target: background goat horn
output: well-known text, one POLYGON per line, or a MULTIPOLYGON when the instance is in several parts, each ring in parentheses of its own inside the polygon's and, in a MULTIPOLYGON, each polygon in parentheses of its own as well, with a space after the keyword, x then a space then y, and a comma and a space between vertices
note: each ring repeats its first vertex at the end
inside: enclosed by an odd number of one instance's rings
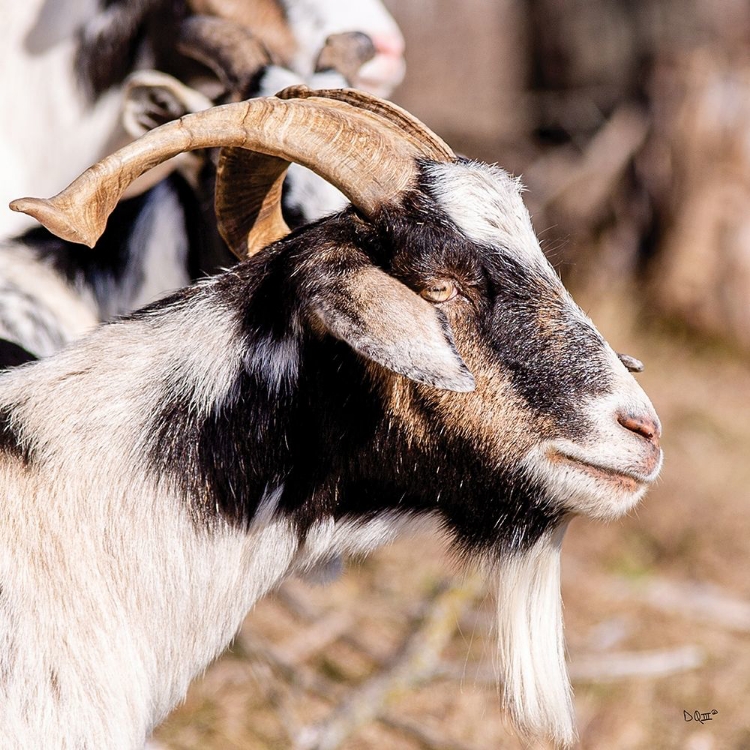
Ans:
MULTIPOLYGON (((247 236, 241 238, 245 246, 238 246, 234 228, 247 224, 247 219, 236 219, 241 194, 250 202, 251 210, 242 209, 244 217, 255 215, 259 233, 285 233, 278 206, 281 180, 287 162, 295 162, 312 170, 342 191, 365 216, 372 216, 383 205, 397 203, 401 195, 412 186, 418 174, 418 158, 445 160, 454 158, 449 149, 437 151, 430 140, 418 143, 415 134, 405 135, 393 121, 376 113, 379 105, 389 111, 391 106, 365 94, 357 101, 368 102, 370 109, 332 98, 317 97, 310 91, 305 98, 283 99, 275 97, 260 98, 195 113, 157 128, 93 166, 52 199, 23 198, 12 202, 11 209, 32 215, 57 236, 93 247, 104 230, 107 218, 129 184, 143 173, 182 152, 211 147, 238 147, 276 158, 253 182, 255 187, 228 184, 226 176, 234 170, 223 167, 217 187, 217 213, 222 233, 236 253, 244 256, 248 249, 247 236)), ((235 161, 225 153, 223 163, 235 161)))
POLYGON ((180 24, 177 47, 182 54, 203 64, 215 73, 235 101, 247 98, 251 85, 260 70, 271 63, 271 57, 265 47, 250 30, 230 20, 204 15, 198 15, 187 18, 180 24))
POLYGON ((362 32, 354 31, 330 35, 326 40, 324 46, 320 52, 315 65, 315 73, 333 70, 341 74, 349 84, 353 83, 361 67, 376 55, 376 48, 371 38, 362 32))

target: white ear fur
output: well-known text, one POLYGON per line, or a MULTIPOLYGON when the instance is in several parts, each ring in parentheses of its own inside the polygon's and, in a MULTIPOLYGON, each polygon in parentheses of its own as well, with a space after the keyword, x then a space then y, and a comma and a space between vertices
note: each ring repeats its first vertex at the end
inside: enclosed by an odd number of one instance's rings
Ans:
POLYGON ((450 327, 443 313, 394 278, 372 265, 339 275, 318 297, 314 311, 326 329, 334 336, 348 343, 355 351, 391 370, 418 382, 451 391, 467 392, 475 389, 474 379, 456 349, 450 327))
POLYGON ((205 96, 196 90, 186 86, 170 75, 154 70, 142 70, 134 73, 127 79, 123 96, 122 122, 125 129, 131 137, 138 138, 159 125, 187 114, 211 108, 214 104, 205 96))
POLYGON ((569 747, 576 739, 572 694, 565 660, 560 582, 560 556, 562 540, 567 524, 562 524, 558 529, 542 538, 529 550, 522 553, 512 553, 497 565, 494 576, 498 581, 498 667, 504 704, 518 730, 524 735, 538 737, 545 734, 561 746, 569 747))

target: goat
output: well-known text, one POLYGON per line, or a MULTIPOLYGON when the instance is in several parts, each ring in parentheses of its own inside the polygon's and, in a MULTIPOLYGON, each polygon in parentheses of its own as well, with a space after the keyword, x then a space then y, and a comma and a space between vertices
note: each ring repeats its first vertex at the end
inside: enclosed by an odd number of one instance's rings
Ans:
POLYGON ((220 16, 252 30, 263 40, 276 64, 291 70, 306 80, 314 71, 318 53, 332 35, 361 31, 373 41, 374 55, 363 67, 358 67, 351 83, 356 87, 380 96, 388 96, 404 77, 404 39, 399 28, 380 0, 359 0, 355 3, 345 0, 259 0, 243 3, 233 3, 226 0, 188 0, 189 5, 196 13, 220 16))
MULTIPOLYGON (((12 9, 7 44, 3 46, 6 90, 0 96, 17 102, 0 116, 0 158, 8 147, 0 191, 48 189, 61 180, 67 180, 106 149, 109 142, 129 139, 166 117, 174 117, 219 103, 275 91, 298 80, 271 63, 262 41, 244 25, 223 17, 233 5, 216 1, 211 9, 218 17, 186 16, 191 10, 177 2, 167 13, 157 0, 110 4, 105 11, 94 2, 69 8, 63 0, 47 1, 41 9, 30 2, 12 9), (212 93, 212 99, 172 78, 143 70, 118 89, 126 72, 146 59, 159 60, 181 79, 194 77, 212 93), (171 41, 167 46, 145 32, 156 14, 166 29, 159 28, 171 41), (35 125, 55 122, 54 157, 35 125), (122 97, 125 110, 124 129, 114 122, 122 97), (22 81, 24 93, 12 89, 22 81)), ((204 273, 229 264, 233 259, 219 239, 213 221, 213 173, 209 164, 200 173, 194 161, 184 164, 193 190, 188 189, 180 174, 171 174, 180 164, 176 160, 164 171, 156 172, 130 190, 130 200, 118 208, 111 227, 92 257, 35 229, 0 244, 0 369, 53 353, 102 321, 132 310, 204 273)), ((312 58, 316 66, 312 82, 329 86, 350 83, 377 52, 366 35, 334 34, 312 58), (324 80, 326 71, 334 69, 339 73, 324 80)), ((342 207, 345 201, 338 191, 297 166, 290 175, 286 213, 300 224, 342 207)), ((372 24, 375 0, 358 9, 365 26, 381 30, 383 23, 372 24)), ((21 227, 4 213, 0 222, 0 238, 21 227)), ((327 33, 334 28, 324 12, 315 16, 327 33)))
POLYGON ((539 248, 517 181, 500 169, 460 158, 413 116, 388 103, 352 90, 312 91, 298 87, 272 97, 225 105, 161 126, 89 170, 52 200, 25 198, 12 203, 67 240, 93 245, 125 187, 143 171, 184 151, 220 146, 216 208, 221 233, 236 253, 252 256, 231 269, 101 328, 59 354, 0 376, 2 514, 0 518, 0 722, 10 747, 137 747, 184 694, 191 679, 225 648, 252 604, 286 577, 341 553, 366 552, 426 518, 438 518, 458 553, 487 565, 497 582, 500 667, 505 706, 522 731, 568 745, 576 735, 563 650, 559 573, 560 543, 571 516, 616 519, 635 505, 661 469, 660 423, 647 397, 584 313, 575 305, 539 248), (290 161, 304 164, 341 189, 353 204, 341 212, 288 234, 280 212, 281 181, 290 161))

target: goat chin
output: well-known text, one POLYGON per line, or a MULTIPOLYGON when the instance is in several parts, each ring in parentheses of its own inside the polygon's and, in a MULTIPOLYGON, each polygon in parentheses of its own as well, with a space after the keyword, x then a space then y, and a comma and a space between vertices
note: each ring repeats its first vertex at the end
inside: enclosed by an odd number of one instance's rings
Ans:
POLYGON ((492 568, 492 576, 497 582, 497 619, 498 657, 497 670, 504 704, 518 731, 527 738, 550 737, 558 746, 569 747, 576 739, 572 694, 565 661, 560 583, 560 556, 562 541, 567 525, 566 521, 554 531, 543 537, 528 551, 511 555, 492 568))

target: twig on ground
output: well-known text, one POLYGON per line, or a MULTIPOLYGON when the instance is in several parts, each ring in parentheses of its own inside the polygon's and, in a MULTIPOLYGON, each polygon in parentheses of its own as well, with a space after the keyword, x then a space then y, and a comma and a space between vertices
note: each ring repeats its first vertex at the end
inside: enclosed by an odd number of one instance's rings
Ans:
POLYGON ((379 717, 381 723, 408 736, 416 741, 427 750, 479 750, 475 747, 445 736, 442 732, 403 718, 398 717, 389 712, 379 717))
MULTIPOLYGON (((705 651, 696 645, 686 645, 673 648, 637 651, 601 651, 590 654, 576 654, 570 659, 569 674, 573 681, 605 682, 634 677, 661 677, 697 668, 705 662, 705 651)), ((484 666, 449 663, 441 665, 434 677, 460 681, 467 680, 496 687, 498 678, 495 671, 484 666)))
POLYGON ((638 596, 654 608, 670 613, 676 613, 687 618, 719 626, 735 632, 750 632, 750 602, 735 597, 723 591, 717 586, 695 582, 673 581, 661 578, 649 580, 638 596))
POLYGON ((569 670, 571 679, 576 681, 605 682, 634 677, 663 677, 697 668, 705 662, 705 653, 699 646, 687 645, 675 648, 643 651, 604 652, 590 655, 579 655, 572 659, 569 670))
POLYGON ((354 619, 350 613, 332 612, 305 627, 295 636, 275 647, 278 654, 289 664, 302 664, 324 649, 341 638, 354 625, 354 619))
POLYGON ((239 633, 235 642, 235 652, 257 665, 265 665, 291 687, 300 689, 327 700, 335 700, 340 693, 342 688, 335 683, 308 669, 291 663, 272 646, 267 643, 262 643, 250 636, 244 628, 239 633))
POLYGON ((572 580, 584 574, 592 581, 594 576, 608 596, 623 600, 639 600, 665 613, 716 626, 735 632, 744 633, 750 632, 750 602, 734 595, 713 584, 694 581, 674 580, 656 576, 633 581, 623 577, 599 573, 583 565, 569 555, 562 565, 563 581, 572 580))
MULTIPOLYGON (((312 608, 305 599, 286 585, 274 594, 279 601, 291 614, 307 623, 315 623, 327 615, 312 608)), ((356 632, 352 630, 338 634, 338 640, 361 652, 371 660, 376 666, 382 666, 386 661, 381 651, 377 650, 356 632)))
POLYGON ((449 586, 440 591, 427 605, 425 614, 420 624, 409 636, 391 665, 368 680, 351 694, 349 698, 334 709, 329 718, 316 727, 307 728, 301 732, 297 744, 298 750, 335 750, 350 736, 361 727, 378 717, 389 703, 434 674, 439 664, 441 654, 455 632, 461 611, 481 593, 482 587, 478 576, 471 576, 461 585, 449 586))

